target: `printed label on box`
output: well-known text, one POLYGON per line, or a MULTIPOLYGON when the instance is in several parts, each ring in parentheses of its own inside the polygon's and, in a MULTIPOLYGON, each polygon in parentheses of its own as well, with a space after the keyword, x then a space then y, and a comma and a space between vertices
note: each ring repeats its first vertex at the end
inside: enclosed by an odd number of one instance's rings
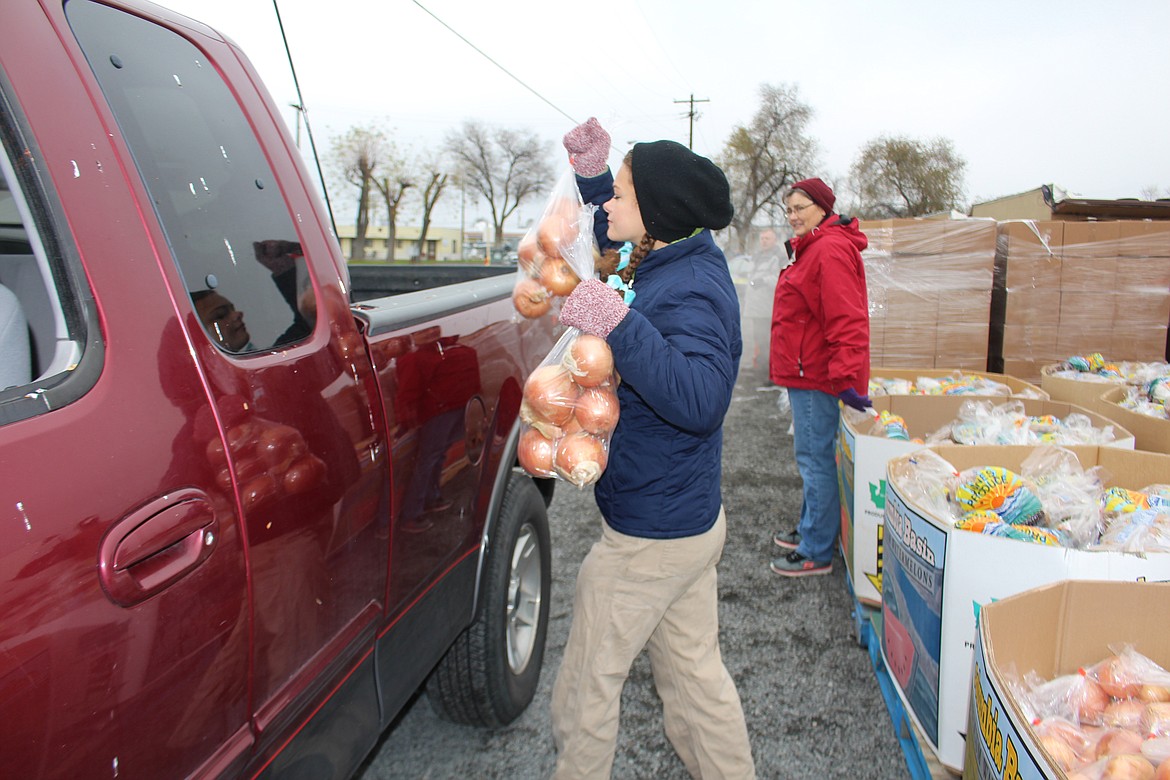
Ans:
POLYGON ((998 690, 990 681, 983 652, 978 652, 975 657, 967 741, 967 770, 963 777, 969 777, 972 762, 978 780, 1044 780, 1045 776, 1030 755, 1023 739, 1008 716, 1006 707, 1010 706, 1000 698, 998 690))
POLYGON ((883 631, 883 654, 905 659, 908 653, 913 657, 910 668, 902 671, 906 681, 898 680, 903 692, 921 727, 933 745, 938 743, 938 713, 943 591, 943 568, 945 563, 946 535, 907 506, 895 491, 886 493, 885 512, 883 591, 883 620, 905 629, 905 638, 896 637, 896 632, 883 631), (912 646, 912 653, 898 644, 907 642, 912 646))

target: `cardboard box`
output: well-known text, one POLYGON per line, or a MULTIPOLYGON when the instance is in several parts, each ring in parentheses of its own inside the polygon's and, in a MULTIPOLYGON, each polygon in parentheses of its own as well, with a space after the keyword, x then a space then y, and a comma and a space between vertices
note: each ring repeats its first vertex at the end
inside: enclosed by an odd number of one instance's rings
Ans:
POLYGON ((946 253, 960 255, 965 254, 986 257, 993 257, 996 251, 997 237, 997 223, 994 219, 978 218, 943 220, 944 230, 943 248, 946 253))
POLYGON ((944 254, 944 235, 946 220, 935 220, 908 218, 892 219, 892 252, 897 255, 917 255, 936 256, 944 254))
MULTIPOLYGON (((922 444, 870 434, 871 424, 867 421, 858 423, 853 415, 842 414, 837 447, 838 477, 842 506, 841 549, 855 597, 861 602, 873 606, 880 605, 882 599, 883 529, 886 494, 886 465, 889 460, 919 449, 922 444)), ((1135 441, 1134 433, 1090 410, 1069 404, 1038 399, 978 398, 970 396, 887 396, 873 398, 875 412, 888 411, 905 419, 910 437, 925 437, 956 419, 963 404, 969 400, 989 400, 996 404, 1019 399, 1026 414, 1036 416, 1051 414, 1063 419, 1074 412, 1086 415, 1096 429, 1113 426, 1115 439, 1110 446, 1133 449, 1135 441)))
POLYGON ((1170 420, 1145 415, 1122 407, 1120 403, 1124 398, 1128 388, 1124 385, 1113 385, 1097 398, 1092 408, 1103 417, 1113 420, 1134 433, 1137 449, 1160 453, 1170 453, 1170 420))
POLYGON ((1094 374, 1089 374, 1084 377, 1071 378, 1057 375, 1062 369, 1060 362, 1047 364, 1041 368, 1041 386, 1054 399, 1097 410, 1097 402, 1101 395, 1119 385, 1120 381, 1107 380, 1094 374))
POLYGON ((936 367, 930 366, 916 367, 897 364, 881 364, 873 361, 870 368, 871 381, 875 378, 904 379, 917 383, 921 376, 936 379, 961 374, 974 377, 982 377, 1006 386, 1009 390, 1012 397, 1048 399, 1048 393, 1037 385, 1020 379, 1013 375, 968 369, 955 366, 947 367, 936 367))
POLYGON ((1067 581, 1032 589, 987 605, 980 609, 971 685, 963 780, 1052 778, 1062 780, 1066 775, 1048 761, 1031 731, 1027 717, 1009 691, 1010 679, 1032 671, 1047 681, 1104 660, 1115 651, 1109 645, 1128 644, 1164 668, 1170 668, 1170 636, 1163 621, 1150 619, 1151 615, 1164 613, 1170 601, 1170 584, 1141 582, 1067 581))
POLYGON ((1170 257, 1170 222, 1160 221, 1124 221, 1120 223, 1119 248, 1119 255, 1123 257, 1156 257, 1163 258, 1170 257))
POLYGON ((1043 355, 1027 358, 1013 358, 1004 360, 1002 370, 1008 374, 1037 383, 1040 381, 1041 371, 1044 366, 1050 364, 1054 359, 1051 354, 1045 353, 1043 355))
MULTIPOLYGON (((1062 291, 1084 294, 1093 294, 1100 298, 1111 299, 1119 284, 1118 271, 1118 258, 1114 256, 1085 256, 1065 254, 1062 259, 1061 286, 1062 291)), ((1098 245, 1086 245, 1080 251, 1091 251, 1096 249, 1098 245)), ((1066 245, 1065 250, 1070 251, 1066 245)))
POLYGON ((1007 291, 1007 305, 1004 311, 1004 322, 1016 325, 1035 325, 1053 327, 1059 326, 1061 310, 1061 291, 1056 288, 1012 288, 1007 291))
MULTIPOLYGON (((889 480, 891 472, 907 467, 908 454, 888 461, 884 524, 881 645, 895 688, 939 762, 956 772, 961 771, 971 688, 976 616, 983 606, 1036 587, 1065 580, 1170 581, 1170 553, 1148 552, 1143 555, 1053 547, 955 530, 948 519, 939 518, 889 480)), ((1109 484, 1138 489, 1154 483, 1170 483, 1170 455, 1107 447, 1070 447, 1085 468, 1099 464, 1110 477, 1109 484)), ((933 448, 958 470, 995 464, 1017 471, 1035 447, 980 447, 940 446, 933 448)))

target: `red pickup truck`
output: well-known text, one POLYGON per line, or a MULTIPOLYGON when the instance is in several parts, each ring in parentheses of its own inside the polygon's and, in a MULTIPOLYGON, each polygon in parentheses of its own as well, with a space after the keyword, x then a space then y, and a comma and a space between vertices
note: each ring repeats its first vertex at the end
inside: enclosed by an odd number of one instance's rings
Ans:
POLYGON ((10 778, 341 778, 350 776, 403 706, 424 683, 435 710, 456 721, 497 726, 515 718, 533 697, 542 663, 549 602, 548 483, 539 485, 514 466, 522 382, 554 344, 555 322, 519 320, 510 304, 511 276, 497 276, 358 302, 326 212, 275 105, 243 54, 214 30, 154 5, 120 0, 5 0, 0 15, 0 770, 10 778))

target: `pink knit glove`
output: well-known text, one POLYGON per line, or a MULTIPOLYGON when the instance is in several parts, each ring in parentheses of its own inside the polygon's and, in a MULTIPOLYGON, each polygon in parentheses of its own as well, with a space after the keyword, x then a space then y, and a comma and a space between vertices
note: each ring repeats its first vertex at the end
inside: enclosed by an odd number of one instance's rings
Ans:
POLYGON ((576 173, 584 177, 598 176, 606 170, 611 141, 611 137, 601 126, 595 117, 590 117, 586 122, 579 125, 564 135, 563 144, 569 154, 570 163, 576 173))
POLYGON ((577 328, 583 332, 606 339, 610 333, 624 318, 629 310, 618 292, 597 279, 589 279, 579 283, 572 293, 567 297, 562 305, 559 319, 562 324, 577 328))

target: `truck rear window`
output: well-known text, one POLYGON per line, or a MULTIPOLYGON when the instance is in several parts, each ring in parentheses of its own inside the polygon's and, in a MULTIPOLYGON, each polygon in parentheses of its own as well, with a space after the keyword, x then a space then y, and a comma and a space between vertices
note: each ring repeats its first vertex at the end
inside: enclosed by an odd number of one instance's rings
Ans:
POLYGON ((66 8, 68 20, 115 116, 158 215, 195 310, 212 342, 227 353, 243 354, 267 351, 301 341, 310 334, 315 293, 293 222, 272 171, 244 113, 212 62, 190 40, 155 23, 88 0, 70 0, 66 8))

